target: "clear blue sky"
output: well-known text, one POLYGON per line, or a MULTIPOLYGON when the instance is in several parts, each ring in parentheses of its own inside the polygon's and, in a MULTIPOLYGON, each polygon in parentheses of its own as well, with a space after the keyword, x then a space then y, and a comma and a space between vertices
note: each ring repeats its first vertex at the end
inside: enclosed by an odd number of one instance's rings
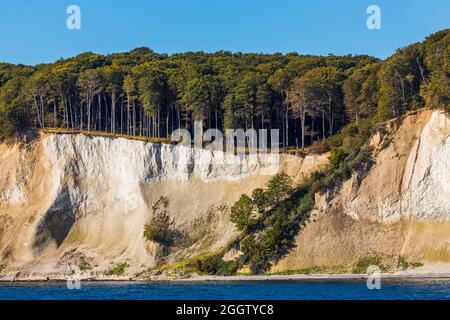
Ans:
POLYGON ((201 50, 211 52, 222 50, 246 52, 283 53, 295 51, 305 54, 368 54, 383 58, 389 56, 399 47, 422 40, 431 33, 450 27, 450 0, 318 0, 202 0, 70 0, 42 0, 38 1, 20 0, 2 0, 0 6, 0 61, 15 63, 34 64, 54 61, 61 57, 70 57, 85 51, 108 53, 126 51, 141 46, 146 46, 160 53, 170 53, 201 50), (66 8, 72 4, 80 5, 82 16, 82 30, 67 30, 66 25, 66 8), (366 9, 371 3, 381 6, 382 30, 371 30, 366 29, 366 9))

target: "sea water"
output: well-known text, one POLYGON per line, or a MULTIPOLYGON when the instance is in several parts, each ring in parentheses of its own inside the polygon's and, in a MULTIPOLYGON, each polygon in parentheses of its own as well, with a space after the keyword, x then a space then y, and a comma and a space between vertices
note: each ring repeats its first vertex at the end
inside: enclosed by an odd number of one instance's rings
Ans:
POLYGON ((382 281, 380 289, 368 289, 365 280, 341 281, 302 281, 272 281, 200 282, 81 282, 80 289, 69 289, 65 282, 25 283, 17 283, 6 282, 0 283, 0 300, 9 300, 13 299, 30 300, 81 299, 85 300, 122 299, 153 300, 157 299, 170 300, 211 300, 222 299, 245 300, 255 299, 270 300, 285 299, 289 300, 306 299, 320 300, 325 299, 354 299, 358 300, 387 299, 400 299, 404 300, 415 299, 450 299, 450 280, 382 281))

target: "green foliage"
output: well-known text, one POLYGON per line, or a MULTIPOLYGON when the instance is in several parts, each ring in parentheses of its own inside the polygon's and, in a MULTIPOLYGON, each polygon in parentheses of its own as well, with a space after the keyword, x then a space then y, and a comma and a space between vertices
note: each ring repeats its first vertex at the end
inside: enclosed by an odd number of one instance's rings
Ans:
POLYGON ((294 275, 303 274, 307 275, 314 274, 343 274, 348 272, 348 266, 338 265, 336 266, 329 266, 325 267, 319 266, 313 266, 305 268, 294 270, 288 270, 280 272, 272 273, 270 274, 273 275, 294 275))
POLYGON ((344 162, 345 158, 349 155, 341 148, 337 148, 332 151, 330 156, 329 158, 330 164, 333 169, 337 169, 341 167, 341 166, 344 162))
POLYGON ((6 267, 6 265, 4 264, 0 264, 0 274, 6 267))
POLYGON ((402 269, 403 270, 404 270, 408 269, 409 265, 409 264, 405 258, 406 257, 400 256, 399 255, 398 262, 398 267, 402 269))
POLYGON ((366 257, 361 257, 358 259, 353 267, 352 272, 360 274, 367 273, 368 268, 371 266, 376 266, 383 272, 384 272, 388 269, 383 265, 382 259, 378 256, 364 256, 366 257))
POLYGON ((235 264, 231 262, 227 262, 222 259, 222 253, 215 253, 211 254, 207 254, 199 256, 191 260, 186 264, 187 268, 191 269, 195 272, 199 274, 216 275, 230 275, 236 272, 236 268, 235 264))
POLYGON ((252 274, 255 274, 263 272, 269 269, 270 265, 269 259, 267 259, 264 252, 261 244, 256 240, 254 235, 247 235, 240 243, 240 249, 243 254, 241 260, 248 264, 252 274))
POLYGON ((129 266, 127 261, 120 263, 113 266, 107 273, 109 275, 119 276, 122 275, 125 271, 125 269, 129 266))
POLYGON ((23 78, 13 78, 6 82, 0 89, 0 140, 15 136, 21 133, 27 128, 29 121, 29 111, 20 94, 23 83, 23 78))
POLYGON ((188 81, 183 95, 181 101, 186 107, 187 111, 192 112, 194 120, 212 120, 212 114, 214 114, 220 103, 221 84, 218 79, 213 76, 208 74, 193 78, 188 81))
POLYGON ((251 228, 237 228, 245 233, 240 243, 240 250, 244 253, 237 263, 241 265, 248 265, 251 273, 255 274, 265 272, 269 270, 273 261, 277 261, 286 252, 291 248, 296 234, 309 217, 315 203, 315 193, 324 191, 337 185, 350 177, 352 172, 363 167, 367 170, 371 163, 371 156, 372 152, 367 143, 372 133, 372 123, 368 120, 361 120, 345 127, 340 134, 342 138, 336 143, 337 147, 331 153, 331 168, 318 172, 314 172, 297 187, 292 188, 292 182, 285 173, 277 174, 269 180, 266 189, 257 189, 252 193, 252 197, 244 195, 239 202, 239 208, 245 207, 247 215, 239 215, 248 217, 251 212, 252 219, 251 228))
POLYGON ((424 69, 430 73, 428 81, 426 85, 422 85, 420 92, 421 97, 424 99, 427 105, 433 108, 444 108, 450 115, 450 35, 449 28, 436 33, 428 37, 425 42, 426 44, 424 48, 425 53, 424 62, 424 69))
POLYGON ((264 193, 264 197, 269 206, 273 206, 278 204, 283 201, 291 194, 293 190, 292 185, 293 183, 291 179, 285 172, 280 172, 282 173, 277 174, 270 179, 267 185, 267 189, 264 193))
POLYGON ((414 262, 410 262, 409 265, 412 268, 418 268, 423 266, 423 263, 416 261, 412 261, 414 262))
POLYGON ((246 231, 250 229, 255 224, 254 211, 255 208, 253 200, 247 195, 243 194, 237 202, 232 206, 231 211, 230 219, 235 225, 237 230, 242 231, 246 231))
POLYGON ((312 145, 319 152, 333 149, 341 138, 322 140, 333 135, 349 123, 358 123, 364 119, 387 120, 423 106, 450 110, 449 55, 450 31, 446 29, 432 35, 422 42, 401 49, 384 61, 367 56, 316 56, 295 54, 246 54, 221 51, 215 53, 193 52, 170 55, 158 54, 147 48, 138 48, 126 53, 119 53, 104 56, 88 52, 69 59, 61 59, 51 64, 41 64, 33 67, 0 63, 0 139, 17 136, 29 129, 38 129, 51 127, 97 131, 148 137, 167 137, 175 128, 193 129, 193 120, 203 120, 206 128, 280 129, 283 147, 312 145))
POLYGON ((169 273, 167 274, 174 273, 184 275, 190 274, 209 275, 220 275, 224 276, 233 274, 237 271, 238 265, 230 261, 224 261, 223 258, 224 251, 209 253, 202 254, 191 258, 187 258, 172 264, 164 264, 148 270, 147 273, 152 274, 169 273))
POLYGON ((252 194, 252 198, 244 194, 232 209, 232 215, 231 219, 235 224, 237 229, 243 231, 245 235, 240 242, 240 249, 244 254, 239 260, 240 264, 244 263, 249 265, 250 271, 254 274, 268 271, 271 265, 271 261, 280 253, 288 249, 290 245, 290 240, 295 234, 295 229, 294 225, 307 216, 307 210, 312 206, 309 197, 302 201, 303 198, 291 200, 294 189, 292 186, 292 181, 286 173, 282 172, 272 177, 269 181, 266 189, 256 189, 252 194), (245 229, 241 220, 248 221, 248 219, 236 219, 236 212, 240 213, 239 217, 248 217, 251 212, 251 228, 248 222, 245 229), (301 209, 296 211, 297 204, 300 203, 301 209), (238 212, 236 208, 240 209, 238 212))
POLYGON ((414 262, 410 262, 403 256, 399 256, 398 259, 397 267, 403 270, 406 270, 412 268, 417 268, 423 266, 423 264, 422 263, 413 261, 414 262))
POLYGON ((92 269, 92 267, 88 261, 82 256, 78 261, 77 265, 80 269, 82 271, 88 270, 92 269))
POLYGON ((172 242, 170 228, 173 222, 171 220, 167 211, 168 203, 168 199, 162 196, 152 207, 153 212, 153 216, 144 226, 144 232, 143 234, 145 239, 163 244, 168 245, 172 242))
POLYGON ((362 119, 374 116, 377 106, 379 98, 378 92, 379 90, 379 83, 377 75, 381 64, 380 62, 368 64, 358 68, 352 69, 350 73, 344 82, 342 88, 344 95, 344 103, 347 115, 352 122, 357 122, 362 119))

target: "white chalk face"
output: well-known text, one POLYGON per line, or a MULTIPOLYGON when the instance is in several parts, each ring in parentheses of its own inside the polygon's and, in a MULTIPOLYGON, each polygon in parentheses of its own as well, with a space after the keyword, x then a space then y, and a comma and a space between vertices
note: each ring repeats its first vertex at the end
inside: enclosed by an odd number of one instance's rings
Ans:
POLYGON ((265 129, 226 129, 225 135, 221 130, 214 128, 203 130, 203 123, 195 120, 194 125, 193 138, 189 131, 185 129, 176 129, 171 135, 171 141, 176 142, 178 146, 188 148, 192 156, 188 157, 176 157, 180 153, 173 154, 176 156, 172 160, 180 163, 192 165, 209 165, 242 166, 243 163, 264 163, 263 168, 270 167, 270 170, 262 170, 268 174, 272 174, 278 170, 279 162, 279 129, 273 129, 269 130, 265 129), (201 157, 195 157, 193 153, 200 153, 201 157))

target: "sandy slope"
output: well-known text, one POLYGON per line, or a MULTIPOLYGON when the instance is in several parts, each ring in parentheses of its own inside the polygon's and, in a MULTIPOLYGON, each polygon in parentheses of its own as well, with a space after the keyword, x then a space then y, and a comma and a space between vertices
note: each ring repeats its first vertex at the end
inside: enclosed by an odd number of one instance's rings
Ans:
POLYGON ((0 145, 0 263, 7 266, 2 273, 6 275, 15 275, 20 271, 20 277, 40 276, 65 273, 69 265, 80 265, 80 261, 86 261, 93 269, 87 272, 97 276, 117 264, 127 261, 126 274, 132 274, 163 261, 172 262, 182 258, 221 249, 236 233, 228 218, 230 206, 244 193, 265 185, 270 176, 281 170, 286 171, 297 180, 302 179, 303 175, 327 162, 327 155, 306 157, 282 156, 279 166, 273 166, 272 156, 248 156, 233 163, 217 161, 224 153, 136 141, 79 135, 67 135, 43 134, 31 144, 0 145), (157 244, 143 239, 143 226, 152 213, 152 205, 163 195, 169 199, 169 212, 174 222, 173 228, 181 238, 169 252, 157 244))
MULTIPOLYGON (((173 262, 183 258, 217 250, 224 246, 236 233, 228 218, 230 206, 244 193, 265 185, 271 174, 284 169, 298 182, 308 173, 326 164, 328 155, 313 155, 305 157, 283 156, 279 167, 273 171, 270 157, 256 157, 243 159, 232 165, 219 165, 214 161, 222 155, 213 152, 135 141, 78 135, 44 134, 29 144, 0 145, 0 265, 6 265, 1 276, 22 278, 63 277, 69 265, 79 265, 83 259, 93 268, 82 274, 99 278, 114 265, 127 261, 126 278, 159 262, 173 262), (161 195, 169 198, 169 211, 181 240, 169 251, 142 237, 143 226, 152 213, 152 206, 161 195)), ((391 122, 372 138, 375 163, 369 172, 357 174, 334 191, 316 196, 316 206, 309 222, 296 238, 296 247, 274 266, 273 271, 294 270, 314 266, 332 266, 347 265, 364 256, 380 255, 387 266, 395 266, 400 255, 412 262, 423 262, 424 267, 408 271, 413 274, 448 273, 450 261, 450 135, 447 117, 440 112, 425 110, 391 122)))
POLYGON ((426 110, 409 115, 405 119, 391 121, 384 130, 374 136, 371 142, 375 150, 376 163, 365 176, 356 174, 340 188, 331 193, 316 196, 316 207, 308 224, 296 238, 296 248, 274 267, 274 271, 319 266, 345 265, 361 257, 377 255, 383 258, 386 266, 396 266, 399 255, 411 261, 418 261, 428 266, 417 271, 450 272, 450 121, 442 112, 426 110))

